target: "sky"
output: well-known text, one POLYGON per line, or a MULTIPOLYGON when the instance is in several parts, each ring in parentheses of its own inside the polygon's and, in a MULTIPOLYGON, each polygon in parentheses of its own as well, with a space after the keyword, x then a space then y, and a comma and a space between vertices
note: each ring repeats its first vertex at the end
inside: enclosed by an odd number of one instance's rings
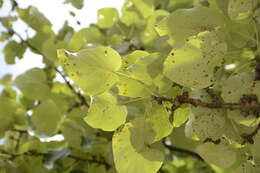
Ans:
MULTIPOLYGON (((65 20, 68 20, 69 23, 76 31, 88 26, 92 23, 96 23, 97 19, 97 13, 98 9, 108 7, 112 7, 116 8, 120 10, 125 0, 85 0, 85 6, 80 10, 75 9, 72 5, 62 3, 66 0, 16 0, 21 8, 25 8, 31 5, 37 7, 39 11, 43 13, 52 23, 52 28, 56 33, 63 25, 65 20), (76 15, 75 17, 71 16, 68 11, 73 11, 76 15), (77 25, 78 20, 82 25, 77 25)), ((11 73, 15 77, 20 74, 31 68, 36 67, 43 68, 42 60, 41 56, 34 54, 28 50, 24 53, 24 58, 20 60, 17 57, 16 64, 12 65, 7 65, 5 62, 2 51, 3 48, 6 43, 0 43, 0 78, 6 74, 11 73)), ((19 21, 14 24, 14 30, 21 34, 26 39, 26 32, 24 31, 29 28, 21 21, 19 21)), ((12 4, 6 2, 9 0, 4 0, 5 2, 3 6, 0 10, 0 17, 8 16, 12 4)), ((33 30, 29 30, 29 34, 31 36, 35 33, 33 30)), ((4 29, 0 26, 0 31, 4 29)), ((14 39, 20 40, 14 37, 14 39)))

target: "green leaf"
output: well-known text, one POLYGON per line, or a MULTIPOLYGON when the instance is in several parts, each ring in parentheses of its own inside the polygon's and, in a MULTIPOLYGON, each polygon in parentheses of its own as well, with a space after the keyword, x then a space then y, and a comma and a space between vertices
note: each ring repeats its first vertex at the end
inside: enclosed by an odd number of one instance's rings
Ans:
POLYGON ((71 3, 74 7, 78 9, 82 9, 84 5, 84 0, 66 0, 65 3, 71 3))
MULTIPOLYGON (((154 102, 153 102, 147 106, 146 109, 144 116, 144 118, 147 124, 149 124, 149 128, 153 131, 154 135, 152 140, 146 142, 152 143, 156 142, 169 135, 172 131, 173 127, 169 120, 170 113, 169 113, 163 105, 160 105, 154 102)), ((145 129, 145 127, 142 128, 145 129)))
POLYGON ((204 108, 198 107, 197 108, 193 108, 192 111, 193 115, 191 116, 190 116, 189 120, 186 124, 186 136, 191 137, 197 137, 202 141, 208 138, 215 140, 216 140, 221 137, 222 133, 224 129, 225 119, 225 111, 220 109, 214 110, 208 108, 204 108))
POLYGON ((80 49, 84 48, 87 43, 94 43, 103 44, 104 42, 104 37, 100 31, 95 27, 88 27, 90 28, 85 28, 73 34, 72 38, 71 39, 68 44, 69 50, 74 52, 77 51, 82 50, 80 49))
POLYGON ((194 151, 196 148, 198 144, 200 144, 199 142, 194 140, 187 137, 186 138, 185 131, 185 125, 183 125, 179 127, 175 127, 172 133, 169 137, 173 146, 184 149, 194 151))
POLYGON ((122 23, 123 23, 128 26, 135 25, 142 25, 142 18, 139 13, 139 12, 136 8, 131 0, 127 0, 123 6, 122 9, 122 15, 121 19, 122 23))
POLYGON ((26 9, 18 9, 18 12, 21 19, 25 22, 31 27, 37 31, 40 32, 51 32, 51 26, 52 26, 50 21, 35 7, 31 6, 30 6, 26 9))
POLYGON ((245 140, 241 134, 248 134, 252 133, 252 127, 248 127, 237 123, 235 123, 235 121, 229 118, 227 118, 224 129, 223 134, 226 137, 231 141, 238 144, 242 144, 245 140))
POLYGON ((39 51, 43 50, 42 49, 43 42, 49 39, 53 39, 55 36, 54 32, 52 30, 52 24, 36 7, 30 6, 26 9, 18 9, 18 13, 20 18, 27 24, 36 31, 36 33, 34 37, 28 39, 27 41, 28 41, 31 46, 32 44, 34 48, 32 49, 31 50, 36 53, 40 53, 39 51), (37 50, 34 49, 36 48, 37 50))
POLYGON ((92 127, 95 128, 99 128, 105 131, 113 131, 117 129, 120 125, 124 124, 126 120, 127 112, 126 107, 121 105, 118 105, 116 100, 113 95, 112 95, 108 93, 104 93, 101 95, 99 95, 93 98, 93 101, 89 108, 87 116, 83 119, 92 127))
POLYGON ((5 58, 6 63, 9 64, 15 64, 15 57, 19 57, 17 58, 22 59, 25 51, 27 47, 26 46, 24 43, 16 43, 18 42, 11 40, 13 41, 8 42, 8 43, 5 47, 3 51, 5 58))
POLYGON ((201 32, 207 31, 211 31, 215 28, 219 26, 222 26, 224 21, 222 16, 216 12, 208 8, 199 6, 201 7, 196 7, 189 9, 180 9, 175 11, 156 25, 156 29, 158 33, 162 36, 164 35, 168 35, 170 37, 171 41, 170 41, 175 47, 179 47, 185 44, 185 40, 191 36, 196 35, 201 32))
POLYGON ((193 0, 175 0, 173 1, 169 1, 168 6, 169 10, 170 9, 169 11, 176 11, 178 9, 185 8, 189 8, 193 7, 193 2, 194 4, 193 0))
POLYGON ((151 96, 151 92, 147 87, 142 81, 136 80, 130 77, 131 76, 124 75, 120 75, 120 79, 116 86, 118 86, 117 87, 119 91, 119 95, 124 96, 136 98, 134 97, 143 97, 145 98, 151 96))
POLYGON ((118 82, 118 77, 115 72, 119 70, 121 66, 121 58, 119 54, 110 47, 93 47, 95 48, 90 48, 82 50, 75 55, 64 51, 65 50, 58 50, 58 57, 61 63, 72 79, 75 83, 77 85, 83 89, 87 94, 92 95, 97 95, 109 90, 112 86, 118 82))
POLYGON ((164 63, 164 74, 170 79, 174 82, 186 87, 197 88, 195 89, 204 88, 210 86, 214 81, 214 71, 215 67, 220 66, 223 60, 225 54, 227 50, 227 46, 225 42, 221 41, 219 37, 217 32, 212 32, 207 31, 199 33, 197 36, 190 37, 184 46, 180 48, 176 48, 172 50, 167 58, 164 63), (196 75, 196 78, 193 76, 196 75))
POLYGON ((16 100, 12 100, 6 97, 0 96, 0 130, 0 138, 3 137, 4 133, 8 130, 12 128, 15 121, 15 114, 16 114, 19 107, 19 104, 14 101, 16 100))
POLYGON ((154 40, 155 40, 158 35, 154 27, 157 22, 164 17, 169 15, 170 14, 166 11, 162 10, 157 10, 153 13, 154 14, 148 17, 146 26, 144 31, 142 32, 141 33, 141 41, 146 45, 152 44, 154 40))
POLYGON ((77 108, 72 110, 63 122, 61 128, 62 133, 66 141, 68 142, 69 146, 71 146, 74 148, 81 149, 84 143, 84 139, 87 138, 94 137, 96 133, 96 130, 92 128, 85 123, 83 119, 88 111, 87 108, 77 108))
POLYGON ((226 15, 228 14, 228 10, 229 0, 209 0, 209 1, 211 8, 215 8, 216 7, 220 10, 226 15))
POLYGON ((243 0, 229 0, 228 9, 228 14, 231 19, 238 22, 245 20, 252 16, 253 12, 253 9, 257 6, 257 2, 253 1, 243 0))
POLYGON ((228 168, 232 166, 236 161, 237 158, 236 153, 235 151, 231 149, 228 145, 224 144, 216 144, 218 145, 211 143, 205 143, 200 145, 199 145, 196 150, 201 157, 207 162, 214 164, 222 168, 228 168))
POLYGON ((63 42, 58 42, 51 39, 50 39, 48 40, 47 40, 43 43, 42 48, 42 53, 45 57, 46 58, 51 61, 51 62, 55 64, 55 62, 56 64, 58 59, 57 56, 57 49, 65 48, 67 47, 67 43, 63 42))
POLYGON ((227 21, 226 24, 225 29, 227 32, 229 37, 227 37, 228 41, 232 44, 238 48, 241 48, 245 47, 248 43, 249 42, 254 40, 255 28, 255 24, 252 22, 248 22, 247 24, 237 23, 229 21, 227 21))
POLYGON ((241 73, 230 77, 226 80, 225 81, 222 88, 222 93, 221 95, 225 102, 238 103, 244 94, 248 95, 252 94, 256 94, 259 99, 260 99, 260 93, 258 89, 260 84, 260 82, 259 81, 255 81, 255 74, 250 72, 244 72, 246 73, 241 73), (237 86, 239 86, 239 90, 238 91, 237 86))
POLYGON ((11 83, 12 79, 12 75, 11 74, 7 74, 5 75, 1 78, 0 79, 0 84, 4 86, 7 86, 11 83))
POLYGON ((49 171, 48 169, 43 167, 43 161, 42 157, 33 156, 31 157, 20 157, 15 160, 15 165, 17 165, 16 169, 22 172, 31 173, 35 172, 40 173, 48 173, 49 171))
POLYGON ((260 143, 260 132, 259 132, 255 135, 254 140, 254 144, 249 146, 251 147, 250 148, 252 153, 255 158, 260 158, 260 153, 259 149, 260 143))
MULTIPOLYGON (((186 122, 186 127, 185 132, 186 136, 191 138, 196 137, 203 141, 208 138, 215 140, 219 139, 222 136, 226 119, 226 110, 222 109, 212 109, 204 107, 192 107, 191 114, 187 123, 186 122)), ((204 102, 208 102, 208 103, 212 102, 211 98, 207 92, 203 90, 195 90, 190 93, 190 97, 195 99, 199 99, 203 101, 204 102)))
POLYGON ((142 82, 146 84, 149 88, 155 92, 163 93, 170 89, 171 85, 172 87, 172 82, 163 76, 162 71, 163 73, 163 63, 165 59, 165 55, 158 53, 154 53, 147 56, 140 58, 136 61, 136 63, 129 67, 128 68, 129 74, 132 78, 142 82))
POLYGON ((31 119, 33 124, 38 131, 43 132, 50 136, 55 134, 57 131, 62 118, 62 115, 59 109, 56 105, 52 100, 47 100, 43 102, 38 106, 38 107, 33 110, 32 118, 31 119))
POLYGON ((161 166, 164 158, 163 154, 159 151, 150 147, 148 147, 146 143, 146 139, 153 138, 153 133, 152 133, 145 129, 143 129, 144 123, 144 119, 137 119, 128 123, 127 123, 118 129, 115 133, 112 140, 112 144, 114 160, 116 169, 117 169, 118 173, 156 173, 161 166))
MULTIPOLYGON (((225 102, 234 103, 239 103, 241 99, 245 95, 256 95, 259 101, 260 97, 260 83, 259 81, 255 81, 255 75, 252 73, 240 73, 240 74, 229 77, 223 84, 221 96, 225 102), (238 91, 237 86, 239 86, 239 90, 238 91)), ((257 125, 256 116, 252 114, 251 113, 247 115, 243 113, 239 110, 228 110, 227 113, 229 118, 240 124, 241 124, 252 127, 257 125)))
POLYGON ((27 141, 20 146, 19 148, 19 152, 24 153, 32 150, 40 152, 42 152, 46 151, 47 147, 47 146, 43 144, 45 143, 42 143, 38 138, 34 138, 29 141, 27 141))
POLYGON ((154 5, 153 0, 131 0, 131 1, 138 10, 142 15, 145 18, 153 14, 154 12, 154 5))
POLYGON ((123 70, 127 70, 128 67, 136 63, 137 60, 141 58, 149 55, 149 53, 145 51, 136 50, 124 57, 123 57, 121 69, 123 70))
POLYGON ((183 105, 174 111, 173 120, 173 126, 175 127, 179 127, 184 123, 187 121, 191 114, 191 109, 189 105, 183 105))
POLYGON ((257 159, 255 158, 253 162, 253 163, 246 160, 246 161, 239 165, 239 166, 236 170, 235 169, 236 173, 258 173, 258 172, 260 168, 260 162, 259 158, 257 159))
POLYGON ((31 99, 39 100, 43 100, 48 98, 50 90, 49 86, 47 84, 47 80, 45 72, 41 69, 37 68, 32 68, 34 69, 31 69, 22 74, 15 79, 14 84, 16 87, 20 89, 25 96, 31 99))
POLYGON ((118 20, 119 19, 119 15, 117 9, 113 8, 103 8, 98 10, 98 21, 97 25, 101 28, 109 28, 113 26, 118 20))

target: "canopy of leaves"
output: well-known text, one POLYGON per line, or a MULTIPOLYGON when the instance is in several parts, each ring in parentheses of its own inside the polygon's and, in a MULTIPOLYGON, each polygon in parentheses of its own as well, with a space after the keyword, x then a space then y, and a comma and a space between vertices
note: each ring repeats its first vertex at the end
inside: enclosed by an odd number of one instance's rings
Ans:
MULTIPOLYGON (((0 41, 2 42, 4 59, 7 64, 15 64, 17 58, 23 59, 28 51, 41 56, 45 67, 40 68, 34 67, 15 77, 8 73, 0 78, 0 173, 7 173, 177 173, 197 172, 210 173, 260 173, 260 49, 259 45, 260 15, 260 0, 126 0, 121 10, 109 7, 97 11, 97 23, 86 27, 82 27, 77 31, 66 22, 58 32, 52 31, 52 23, 35 7, 22 8, 18 2, 11 0, 12 6, 10 16, 0 17, 1 30, 0 41), (27 37, 13 25, 18 21, 36 33, 27 37)), ((64 4, 71 5, 79 10, 84 10, 84 0, 64 0, 64 4)), ((10 0, 0 0, 0 8, 4 3, 10 0)), ((74 12, 67 12, 74 16, 74 12)))

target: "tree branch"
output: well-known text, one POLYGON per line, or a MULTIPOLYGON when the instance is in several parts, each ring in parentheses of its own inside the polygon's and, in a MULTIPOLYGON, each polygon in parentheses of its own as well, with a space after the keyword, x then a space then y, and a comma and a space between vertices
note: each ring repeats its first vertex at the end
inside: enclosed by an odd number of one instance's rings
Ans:
POLYGON ((174 98, 170 98, 153 96, 154 99, 160 104, 164 101, 170 102, 173 103, 174 107, 177 108, 183 104, 190 104, 196 107, 198 106, 203 107, 205 107, 213 109, 232 109, 230 110, 238 109, 244 112, 252 112, 258 117, 260 113, 260 104, 258 103, 256 98, 254 98, 250 100, 251 97, 254 97, 254 95, 244 95, 240 103, 210 103, 204 102, 199 99, 197 99, 189 98, 188 93, 189 92, 184 92, 183 94, 178 96, 174 98))
POLYGON ((163 145, 169 150, 173 152, 176 152, 185 154, 193 157, 199 160, 204 162, 204 160, 200 155, 195 152, 188 150, 180 148, 170 145, 166 144, 166 140, 164 138, 163 140, 163 145))

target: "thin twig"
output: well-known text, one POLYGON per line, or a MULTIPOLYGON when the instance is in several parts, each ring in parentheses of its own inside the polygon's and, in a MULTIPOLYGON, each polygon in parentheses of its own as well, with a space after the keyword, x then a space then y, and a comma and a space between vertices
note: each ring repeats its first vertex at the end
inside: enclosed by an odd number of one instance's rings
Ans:
POLYGON ((193 157, 201 161, 205 161, 204 160, 200 155, 195 152, 188 150, 180 148, 170 145, 166 144, 165 138, 163 141, 163 145, 168 149, 173 152, 183 153, 193 157))
POLYGON ((74 88, 66 78, 64 74, 59 70, 56 68, 55 69, 55 70, 63 79, 67 85, 71 90, 79 99, 81 102, 81 104, 86 106, 89 107, 89 105, 86 100, 85 97, 75 90, 74 88))
MULTIPOLYGON (((62 78, 66 84, 70 89, 79 99, 82 105, 84 105, 88 107, 89 107, 89 105, 86 100, 85 97, 75 90, 75 89, 66 78, 66 76, 59 70, 57 69, 59 68, 53 67, 55 70, 62 78)), ((31 49, 37 53, 42 55, 43 57, 44 58, 45 58, 42 54, 40 50, 39 49, 35 47, 26 40, 23 39, 21 35, 12 29, 10 29, 9 32, 13 33, 17 36, 18 36, 22 43, 24 43, 31 49)))
POLYGON ((111 165, 104 161, 93 159, 89 159, 81 158, 77 156, 71 155, 70 155, 67 157, 80 161, 86 161, 90 163, 95 163, 100 164, 105 166, 107 170, 108 169, 111 168, 111 165))

